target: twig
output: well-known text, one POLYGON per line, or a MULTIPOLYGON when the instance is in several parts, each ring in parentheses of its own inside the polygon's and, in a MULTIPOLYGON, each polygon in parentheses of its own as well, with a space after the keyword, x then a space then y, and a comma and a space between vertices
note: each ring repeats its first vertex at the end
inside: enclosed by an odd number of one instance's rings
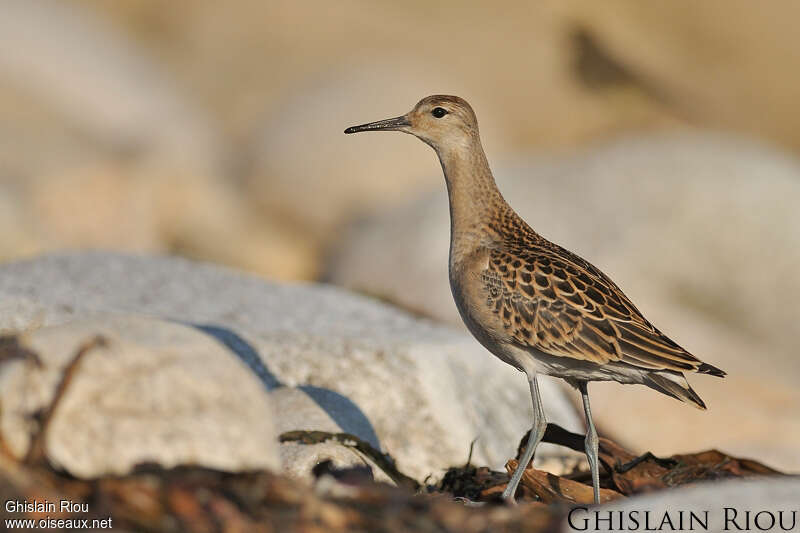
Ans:
POLYGON ((279 437, 279 442, 298 442, 304 444, 318 444, 329 440, 333 440, 347 447, 354 448, 368 457, 391 479, 398 485, 417 491, 421 486, 416 480, 398 471, 392 457, 388 454, 384 454, 365 441, 349 433, 335 433, 320 431, 313 431, 297 430, 283 433, 279 437))
POLYGON ((66 366, 62 373, 61 379, 56 388, 52 401, 38 416, 39 420, 38 430, 33 436, 27 453, 23 461, 29 465, 37 465, 43 462, 45 455, 44 445, 49 427, 55 411, 62 400, 73 379, 79 364, 85 355, 93 349, 108 346, 105 338, 98 335, 80 345, 72 359, 66 366))
MULTIPOLYGON (((15 359, 23 359, 37 368, 41 368, 42 364, 41 360, 37 354, 20 343, 20 337, 16 335, 7 335, 5 336, 0 336, 0 365, 15 359)), ((10 458, 15 457, 3 436, 0 432, 0 453, 10 458)), ((0 404, 0 418, 2 415, 2 407, 0 404)))
POLYGON ((671 458, 661 458, 657 457, 648 451, 641 455, 626 463, 622 464, 619 463, 613 467, 617 473, 623 474, 629 471, 643 462, 651 460, 660 466, 668 469, 677 465, 678 461, 671 458))
MULTIPOLYGON (((548 423, 544 434, 542 438, 542 442, 550 443, 566 447, 579 452, 583 452, 585 436, 580 434, 574 433, 567 430, 555 423, 548 423)), ((529 430, 521 439, 518 447, 516 459, 518 460, 522 455, 530 434, 529 430)))
POLYGON ((478 440, 478 436, 471 441, 469 450, 468 459, 466 463, 464 468, 466 468, 470 466, 475 442, 478 440))

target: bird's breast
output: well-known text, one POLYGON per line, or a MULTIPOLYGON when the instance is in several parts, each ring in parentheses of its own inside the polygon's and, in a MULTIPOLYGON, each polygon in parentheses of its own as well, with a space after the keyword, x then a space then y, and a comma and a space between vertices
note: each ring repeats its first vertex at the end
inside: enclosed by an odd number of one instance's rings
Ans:
POLYGON ((488 291, 482 279, 481 274, 488 266, 488 253, 486 249, 477 248, 472 250, 454 254, 452 248, 449 272, 450 285, 455 303, 463 322, 471 333, 485 348, 504 361, 516 367, 521 369, 519 365, 509 352, 508 347, 511 340, 509 335, 503 326, 501 318, 497 315, 487 303, 488 291))

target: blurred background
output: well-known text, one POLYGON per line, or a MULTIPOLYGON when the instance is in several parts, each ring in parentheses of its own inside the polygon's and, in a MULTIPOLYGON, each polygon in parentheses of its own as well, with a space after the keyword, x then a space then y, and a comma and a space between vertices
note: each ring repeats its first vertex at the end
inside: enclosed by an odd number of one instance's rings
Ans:
POLYGON ((4 0, 0 5, 0 262, 60 249, 95 248, 178 255, 228 265, 277 281, 320 280, 342 285, 460 327, 446 279, 448 224, 445 187, 434 152, 408 135, 342 135, 345 126, 402 114, 428 93, 458 94, 471 102, 479 117, 485 149, 508 201, 541 233, 584 256, 612 276, 655 324, 699 357, 730 372, 725 381, 697 375, 692 383, 711 408, 704 414, 637 387, 593 384, 594 411, 601 429, 633 447, 665 454, 711 447, 754 457, 779 468, 800 470, 800 404, 797 324, 800 317, 800 168, 795 156, 800 147, 800 35, 796 30, 800 4, 789 1, 755 5, 745 1, 603 2, 555 1, 491 3, 445 0, 305 2, 249 0, 4 0))

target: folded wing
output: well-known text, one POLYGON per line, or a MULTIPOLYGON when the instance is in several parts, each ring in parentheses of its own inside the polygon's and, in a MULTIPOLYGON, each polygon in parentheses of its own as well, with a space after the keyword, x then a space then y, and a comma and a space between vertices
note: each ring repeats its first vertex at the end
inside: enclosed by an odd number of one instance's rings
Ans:
POLYGON ((494 250, 490 252, 488 267, 480 274, 487 294, 487 304, 501 317, 504 327, 519 345, 533 347, 547 354, 603 364, 614 360, 648 370, 696 371, 712 373, 714 368, 703 363, 656 329, 608 277, 587 261, 552 243, 545 241, 535 248, 518 251, 494 250))

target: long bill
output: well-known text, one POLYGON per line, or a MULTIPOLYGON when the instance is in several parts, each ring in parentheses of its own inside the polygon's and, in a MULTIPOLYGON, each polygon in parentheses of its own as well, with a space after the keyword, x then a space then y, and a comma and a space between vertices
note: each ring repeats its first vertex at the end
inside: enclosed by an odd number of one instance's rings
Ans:
POLYGON ((411 125, 405 115, 397 117, 391 118, 350 127, 344 130, 345 135, 364 131, 397 131, 402 129, 411 125))

